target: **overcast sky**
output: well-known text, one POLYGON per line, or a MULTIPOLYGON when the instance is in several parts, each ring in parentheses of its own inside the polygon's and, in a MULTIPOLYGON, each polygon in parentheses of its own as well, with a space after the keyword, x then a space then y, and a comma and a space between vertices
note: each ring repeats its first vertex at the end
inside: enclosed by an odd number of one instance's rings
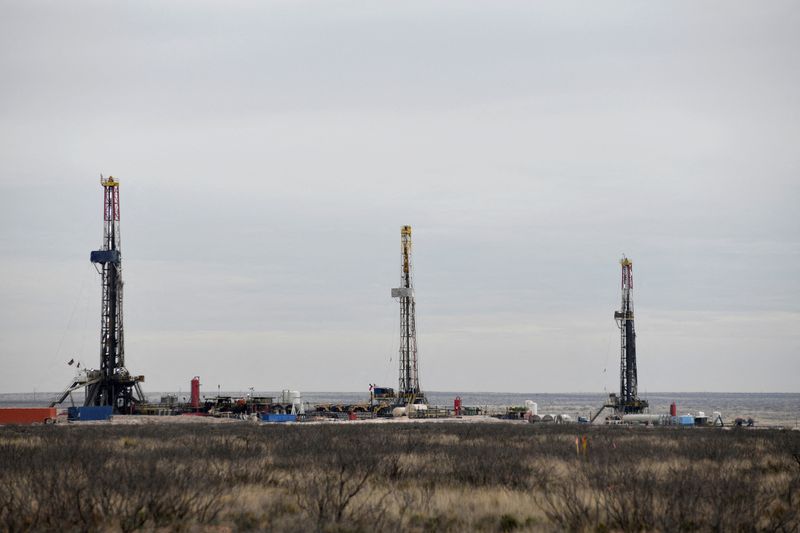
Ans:
POLYGON ((543 392, 617 390, 620 340, 612 314, 619 305, 619 259, 624 252, 634 264, 640 391, 800 391, 800 10, 798 2, 201 2, 1 2, 0 19, 0 392, 60 391, 72 375, 67 359, 99 366, 100 279, 87 259, 102 244, 101 172, 121 180, 127 367, 146 376, 146 391, 185 389, 194 374, 208 387, 337 391, 366 390, 368 382, 396 386, 400 307, 389 292, 400 283, 400 225, 413 225, 420 381, 427 390, 543 392))

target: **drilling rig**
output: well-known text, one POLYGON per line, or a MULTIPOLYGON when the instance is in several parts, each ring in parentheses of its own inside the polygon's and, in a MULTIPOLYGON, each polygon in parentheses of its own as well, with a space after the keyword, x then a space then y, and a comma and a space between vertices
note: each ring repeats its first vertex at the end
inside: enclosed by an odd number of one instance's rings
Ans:
POLYGON ((119 182, 111 176, 105 178, 101 177, 101 182, 104 192, 103 209, 104 223, 103 244, 101 249, 90 252, 90 259, 101 276, 102 284, 100 370, 85 369, 79 373, 57 401, 53 402, 52 406, 59 404, 76 389, 85 388, 85 406, 113 406, 115 413, 131 413, 135 404, 144 402, 144 397, 140 385, 144 380, 144 376, 132 376, 125 366, 123 316, 123 298, 122 259, 120 247, 120 217, 119 182))
POLYGON ((419 403, 427 403, 424 394, 420 388, 418 375, 416 330, 415 317, 415 299, 413 286, 411 253, 412 243, 412 227, 407 225, 401 227, 401 282, 400 287, 391 289, 392 298, 399 298, 401 329, 400 327, 399 370, 399 388, 397 394, 397 404, 404 405, 419 403))
POLYGON ((621 415, 644 412, 648 406, 648 402, 638 398, 638 381, 636 357, 636 336, 634 326, 634 312, 632 296, 633 282, 632 261, 624 256, 620 261, 622 271, 621 280, 622 297, 620 310, 613 314, 621 334, 620 391, 619 397, 612 401, 616 412, 621 415))

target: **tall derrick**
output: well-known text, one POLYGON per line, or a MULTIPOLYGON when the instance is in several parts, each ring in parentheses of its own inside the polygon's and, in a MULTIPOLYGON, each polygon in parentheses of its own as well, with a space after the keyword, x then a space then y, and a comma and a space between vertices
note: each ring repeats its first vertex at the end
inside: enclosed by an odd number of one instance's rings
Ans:
POLYGON ((397 394, 398 402, 402 404, 408 404, 425 400, 419 385, 417 357, 417 346, 415 316, 415 299, 413 286, 411 253, 412 243, 411 235, 412 233, 411 226, 406 225, 401 227, 401 282, 400 287, 391 289, 392 297, 399 299, 400 307, 401 335, 399 353, 399 389, 397 394))
POLYGON ((110 176, 106 179, 101 176, 101 182, 104 192, 103 208, 104 228, 102 249, 90 252, 90 260, 101 275, 102 283, 100 370, 86 369, 79 374, 54 405, 62 402, 74 390, 84 387, 86 393, 85 406, 113 406, 116 413, 131 413, 134 404, 145 401, 139 383, 144 381, 144 376, 132 376, 125 366, 123 315, 123 298, 122 259, 120 245, 120 215, 119 182, 110 176))
POLYGON ((638 398, 638 380, 636 354, 636 337, 634 325, 634 312, 632 294, 633 284, 632 261, 624 256, 620 261, 622 270, 621 281, 621 289, 622 293, 620 310, 614 313, 614 317, 620 330, 621 339, 620 378, 620 393, 617 401, 616 410, 620 413, 641 413, 648 407, 648 403, 638 398))

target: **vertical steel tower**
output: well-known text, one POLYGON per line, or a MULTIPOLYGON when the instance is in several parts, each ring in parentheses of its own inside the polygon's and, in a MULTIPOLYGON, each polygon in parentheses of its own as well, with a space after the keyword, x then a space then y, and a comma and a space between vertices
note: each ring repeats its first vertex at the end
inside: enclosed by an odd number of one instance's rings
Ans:
POLYGON ((636 356, 636 336, 634 326, 634 317, 633 302, 631 293, 633 288, 632 261, 624 256, 620 261, 622 270, 621 281, 622 296, 620 310, 614 313, 614 317, 620 330, 621 338, 620 387, 620 392, 616 407, 619 413, 640 413, 647 408, 648 402, 638 399, 638 382, 636 356))
POLYGON ((398 402, 402 404, 413 403, 420 400, 424 402, 424 397, 419 385, 417 359, 417 347, 415 317, 415 301, 412 276, 412 268, 411 253, 412 241, 411 236, 412 232, 411 227, 406 225, 401 227, 401 282, 400 287, 392 289, 391 293, 393 298, 398 298, 400 303, 401 335, 399 352, 400 356, 398 402))
POLYGON ((100 371, 90 371, 87 376, 85 405, 112 405, 117 412, 129 413, 134 403, 143 401, 143 396, 138 382, 144 381, 144 376, 131 376, 125 366, 123 316, 123 288, 120 243, 120 217, 119 182, 110 176, 106 179, 101 177, 101 184, 104 190, 103 212, 104 216, 104 232, 102 249, 91 252, 90 259, 95 265, 102 278, 101 340, 100 363, 100 371))

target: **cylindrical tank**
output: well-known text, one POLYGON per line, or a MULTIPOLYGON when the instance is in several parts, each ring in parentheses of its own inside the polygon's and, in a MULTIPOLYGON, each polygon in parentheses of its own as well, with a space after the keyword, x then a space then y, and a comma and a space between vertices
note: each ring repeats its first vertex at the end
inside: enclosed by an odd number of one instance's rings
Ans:
POLYGON ((287 411, 291 411, 292 414, 304 414, 305 412, 304 405, 302 401, 301 393, 298 391, 294 391, 288 390, 284 392, 285 402, 291 404, 291 407, 287 407, 287 411))
POLYGON ((295 390, 282 390, 281 399, 282 403, 294 403, 295 400, 301 398, 300 392, 295 390))
POLYGON ((406 408, 404 407, 395 407, 392 411, 392 416, 395 417, 401 417, 406 415, 406 408))
POLYGON ((527 410, 530 414, 532 416, 538 415, 538 404, 535 402, 530 400, 526 400, 525 403, 527 410))
POLYGON ((462 401, 459 395, 454 400, 454 412, 455 416, 461 416, 461 409, 462 401))
POLYGON ((406 415, 410 416, 417 412, 426 411, 429 407, 425 404, 408 404, 406 407, 406 415))
POLYGON ((628 424, 649 424, 656 425, 662 423, 661 415, 655 414, 627 414, 622 417, 622 422, 628 424))
POLYGON ((670 416, 674 417, 677 416, 677 407, 676 402, 673 401, 670 406, 670 416))
POLYGON ((191 403, 191 407, 195 409, 199 409, 200 405, 200 380, 199 376, 195 376, 190 383, 191 397, 190 395, 191 403))

